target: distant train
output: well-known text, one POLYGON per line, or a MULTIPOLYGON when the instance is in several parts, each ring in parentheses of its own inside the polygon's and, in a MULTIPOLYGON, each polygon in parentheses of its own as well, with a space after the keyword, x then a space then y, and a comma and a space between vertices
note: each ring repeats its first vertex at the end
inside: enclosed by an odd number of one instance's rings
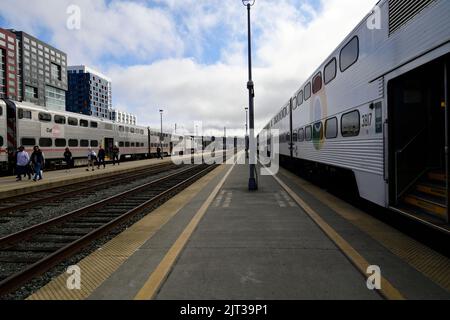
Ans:
MULTIPOLYGON (((279 130, 279 136, 281 160, 295 168, 313 173, 317 176, 339 176, 352 180, 362 198, 437 227, 448 222, 449 166, 448 151, 449 131, 449 114, 448 110, 450 62, 450 0, 412 0, 407 2, 396 0, 381 0, 377 6, 345 39, 339 46, 301 86, 264 128, 279 130), (371 25, 374 19, 380 19, 379 26, 371 25)), ((273 149, 273 135, 263 133, 258 136, 261 151, 270 156, 273 149)))
POLYGON ((32 151, 33 146, 38 145, 44 153, 47 166, 54 166, 62 161, 65 148, 69 147, 73 155, 76 165, 83 165, 86 161, 87 151, 89 147, 95 150, 102 146, 106 149, 107 157, 111 157, 111 151, 114 145, 119 146, 121 159, 141 159, 155 157, 157 152, 157 148, 160 147, 164 155, 172 155, 175 146, 182 143, 177 149, 184 153, 186 148, 191 148, 181 136, 172 140, 172 134, 164 133, 161 141, 161 133, 146 127, 118 123, 94 117, 67 112, 52 111, 29 103, 6 100, 0 100, 0 172, 11 171, 14 167, 16 150, 22 144, 28 152, 32 151))

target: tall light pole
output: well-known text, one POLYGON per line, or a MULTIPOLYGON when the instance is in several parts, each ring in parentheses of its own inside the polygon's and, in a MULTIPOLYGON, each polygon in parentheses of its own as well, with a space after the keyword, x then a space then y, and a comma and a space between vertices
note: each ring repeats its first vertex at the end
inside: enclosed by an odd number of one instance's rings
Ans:
MULTIPOLYGON (((160 114, 161 127, 160 136, 160 144, 161 150, 163 147, 163 143, 162 145, 163 137, 163 114, 164 110, 161 109, 159 110, 160 114)), ((162 152, 162 150, 160 151, 162 152)))
POLYGON ((249 157, 248 150, 249 143, 248 138, 248 107, 245 107, 246 115, 246 122, 245 126, 246 128, 245 141, 245 145, 246 159, 250 158, 249 157))
POLYGON ((254 95, 255 97, 254 88, 254 84, 252 78, 252 65, 251 42, 251 23, 250 16, 251 6, 253 6, 256 0, 242 0, 243 5, 247 7, 248 33, 248 71, 249 79, 247 84, 247 88, 249 91, 249 106, 250 134, 249 138, 250 160, 250 174, 248 186, 249 190, 252 191, 258 190, 258 186, 256 180, 256 160, 255 153, 256 151, 254 147, 255 143, 254 132, 254 95))

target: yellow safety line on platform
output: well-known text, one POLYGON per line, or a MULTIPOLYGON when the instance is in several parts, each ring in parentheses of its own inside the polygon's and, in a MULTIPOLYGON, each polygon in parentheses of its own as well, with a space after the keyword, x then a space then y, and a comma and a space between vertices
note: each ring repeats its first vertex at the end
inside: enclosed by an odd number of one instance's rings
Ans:
MULTIPOLYGON (((315 211, 304 201, 290 188, 282 181, 278 177, 274 176, 274 178, 309 216, 337 246, 365 277, 367 276, 367 268, 371 265, 360 254, 327 223, 321 218, 319 214, 315 211)), ((404 300, 404 298, 400 292, 387 280, 383 277, 381 277, 381 288, 380 292, 383 297, 390 300, 404 300)))
POLYGON ((198 225, 220 190, 235 166, 235 163, 234 163, 197 212, 190 222, 159 264, 135 297, 134 300, 150 300, 154 298, 168 275, 174 264, 198 225))

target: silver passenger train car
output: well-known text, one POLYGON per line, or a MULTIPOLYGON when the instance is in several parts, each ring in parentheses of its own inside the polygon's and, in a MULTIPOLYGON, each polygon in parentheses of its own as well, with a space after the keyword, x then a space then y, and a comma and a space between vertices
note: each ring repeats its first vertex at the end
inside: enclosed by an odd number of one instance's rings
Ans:
MULTIPOLYGON (((0 100, 0 170, 6 171, 14 166, 15 152, 18 146, 23 145, 29 153, 34 145, 39 145, 44 153, 48 165, 54 165, 62 160, 65 148, 69 147, 75 160, 76 165, 83 164, 86 160, 87 153, 89 146, 96 152, 101 145, 106 149, 107 157, 111 157, 113 145, 119 146, 121 159, 133 159, 148 158, 156 155, 157 149, 160 145, 160 134, 155 134, 146 127, 123 124, 97 118, 69 112, 61 112, 48 110, 42 107, 23 102, 15 102, 8 100, 0 100)), ((164 134, 164 140, 162 144, 162 153, 170 155, 170 134, 164 134)))
MULTIPOLYGON (((450 62, 450 0, 410 0, 406 6, 401 0, 381 0, 377 6, 345 39, 339 46, 302 85, 264 128, 279 130, 281 160, 296 168, 323 175, 339 172, 352 179, 361 197, 369 201, 396 211, 438 228, 448 228, 449 174, 448 144, 449 132, 449 114, 448 110, 450 62)), ((266 138, 268 145, 262 152, 270 154, 274 137, 259 135, 259 141, 266 138)))

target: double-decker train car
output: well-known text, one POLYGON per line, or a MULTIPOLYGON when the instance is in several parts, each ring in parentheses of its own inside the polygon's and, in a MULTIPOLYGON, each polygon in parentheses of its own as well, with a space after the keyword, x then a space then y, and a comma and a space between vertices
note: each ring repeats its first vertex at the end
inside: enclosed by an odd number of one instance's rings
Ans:
MULTIPOLYGON (((3 172, 14 168, 15 153, 19 145, 23 145, 29 153, 35 145, 40 146, 45 156, 47 165, 51 166, 61 161, 66 147, 70 149, 73 155, 76 165, 82 165, 86 160, 88 148, 97 151, 100 146, 105 147, 107 158, 111 156, 113 146, 119 147, 121 159, 137 159, 148 158, 156 155, 156 144, 149 128, 140 126, 117 123, 110 121, 69 112, 52 111, 42 107, 27 103, 7 100, 0 100, 0 167, 3 172)), ((162 153, 170 155, 170 142, 163 141, 162 153)), ((170 134, 164 133, 165 140, 170 140, 170 134)), ((159 133, 157 137, 158 145, 160 135, 159 133)))
MULTIPOLYGON (((406 3, 399 0, 381 0, 377 6, 345 39, 306 81, 264 128, 279 130, 280 153, 281 161, 302 170, 329 177, 337 173, 352 180, 362 198, 381 206, 386 207, 438 228, 448 230, 449 172, 448 145, 449 131, 449 118, 448 105, 450 61, 450 0, 411 0, 406 3)), ((259 139, 267 139, 268 145, 262 152, 269 154, 273 147, 273 136, 269 135, 260 135, 259 139)))

